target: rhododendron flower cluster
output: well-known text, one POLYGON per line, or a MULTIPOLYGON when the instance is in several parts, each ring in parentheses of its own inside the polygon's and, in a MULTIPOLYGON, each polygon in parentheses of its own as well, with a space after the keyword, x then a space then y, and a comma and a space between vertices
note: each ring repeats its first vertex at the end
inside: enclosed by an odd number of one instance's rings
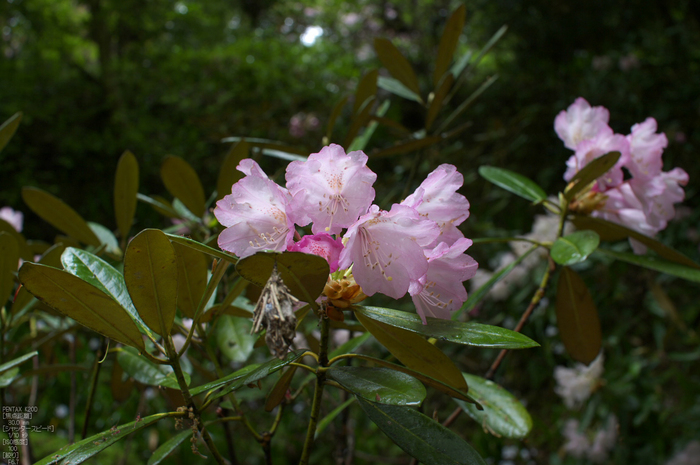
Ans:
MULTIPOLYGON (((668 143, 665 133, 657 133, 657 121, 650 117, 643 122, 632 126, 630 135, 615 134, 608 125, 609 111, 603 107, 592 107, 584 98, 578 98, 566 111, 562 111, 555 119, 554 129, 567 148, 574 150, 574 154, 569 158, 564 178, 568 181, 580 170, 593 160, 610 152, 619 152, 621 156, 615 166, 596 181, 591 191, 603 194, 605 200, 591 215, 617 223, 651 237, 667 226, 667 222, 674 216, 674 204, 684 200, 683 186, 688 183, 688 175, 683 169, 675 168, 667 172, 663 171, 662 154, 668 143)), ((643 253, 647 250, 640 242, 630 240, 635 253, 643 253)))
POLYGON ((286 171, 286 189, 269 179, 256 162, 250 159, 242 160, 238 167, 246 176, 232 186, 232 192, 217 203, 214 214, 225 229, 219 236, 219 247, 243 258, 263 250, 307 252, 324 257, 329 263, 331 272, 340 279, 352 278, 361 288, 361 294, 369 296, 378 292, 397 299, 409 293, 425 325, 427 316, 446 319, 467 300, 467 294, 462 282, 474 276, 478 266, 474 259, 464 253, 473 244, 457 228, 469 215, 469 201, 456 191, 463 185, 463 178, 453 165, 443 164, 432 172, 413 194, 387 211, 372 203, 375 196, 373 185, 378 176, 366 166, 368 157, 361 151, 346 153, 341 146, 333 144, 309 156, 307 160, 290 162, 286 171), (301 237, 296 228, 310 225, 312 234, 301 237))

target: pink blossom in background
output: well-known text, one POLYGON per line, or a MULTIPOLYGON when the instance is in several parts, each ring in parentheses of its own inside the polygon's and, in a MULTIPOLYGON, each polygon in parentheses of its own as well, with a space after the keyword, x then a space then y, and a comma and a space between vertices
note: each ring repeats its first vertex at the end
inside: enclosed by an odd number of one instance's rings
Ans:
POLYGON ((415 192, 404 200, 401 204, 415 209, 423 217, 436 222, 440 228, 440 236, 436 239, 435 246, 439 242, 445 242, 450 245, 464 236, 456 227, 469 217, 469 209, 470 205, 466 197, 456 192, 463 184, 463 176, 456 169, 455 165, 443 164, 431 172, 415 192))
POLYGON ((289 164, 286 173, 287 185, 293 197, 292 209, 297 212, 300 227, 313 221, 312 230, 314 234, 326 233, 337 234, 352 224, 367 211, 375 196, 375 192, 372 186, 377 177, 366 165, 368 157, 361 151, 356 151, 346 154, 343 148, 334 143, 315 154, 311 154, 306 161, 296 161, 289 164))
POLYGON ((21 232, 23 228, 23 213, 19 211, 14 211, 11 207, 5 207, 0 208, 0 219, 4 220, 12 226, 17 232, 21 232))
POLYGON ((311 236, 307 235, 302 237, 300 241, 290 244, 287 250, 312 254, 320 256, 327 260, 329 264, 331 274, 339 269, 338 262, 343 246, 341 238, 335 239, 327 234, 318 234, 311 236))
POLYGON ((390 212, 381 211, 378 206, 372 205, 369 212, 350 227, 345 236, 347 241, 340 257, 339 265, 343 270, 353 264, 353 274, 357 283, 362 287, 364 293, 369 296, 379 292, 397 299, 405 295, 412 280, 418 280, 427 272, 428 262, 423 252, 423 247, 433 242, 440 232, 438 225, 433 221, 421 219, 415 209, 394 203, 390 212))
POLYGON ((589 103, 584 99, 580 97, 566 110, 559 113, 555 119, 554 127, 556 132, 567 148, 575 150, 581 141, 592 139, 600 135, 608 134, 612 136, 613 130, 608 126, 609 116, 609 111, 605 108, 601 106, 597 107, 591 107, 589 103))
POLYGON ((416 282, 412 282, 409 288, 416 309, 424 324, 427 324, 426 317, 449 319, 452 312, 460 308, 467 299, 467 294, 463 282, 473 277, 476 273, 478 266, 477 262, 470 256, 463 253, 472 245, 471 239, 461 238, 456 241, 450 246, 444 242, 432 249, 424 249, 424 253, 428 261, 428 271, 416 282))

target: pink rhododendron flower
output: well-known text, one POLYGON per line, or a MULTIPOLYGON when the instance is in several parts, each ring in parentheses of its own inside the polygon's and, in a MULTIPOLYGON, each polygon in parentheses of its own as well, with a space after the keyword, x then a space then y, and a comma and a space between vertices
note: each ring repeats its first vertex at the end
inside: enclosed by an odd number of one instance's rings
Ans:
POLYGON ((630 147, 630 152, 631 158, 627 167, 634 178, 639 179, 646 179, 651 178, 660 174, 662 170, 662 155, 664 148, 668 146, 668 141, 664 133, 656 134, 657 126, 657 121, 653 118, 649 117, 642 123, 636 124, 631 128, 632 132, 627 137, 630 147))
POLYGON ((605 108, 601 106, 597 107, 591 107, 589 103, 584 99, 580 97, 566 110, 559 113, 555 119, 554 127, 556 132, 567 148, 576 150, 580 141, 592 139, 600 135, 612 135, 613 131, 608 125, 609 117, 609 111, 605 108))
POLYGON ((326 259, 329 264, 331 274, 339 269, 338 265, 340 253, 343 249, 342 239, 335 239, 327 234, 319 234, 311 236, 307 235, 302 237, 300 241, 293 243, 288 246, 288 250, 312 254, 320 256, 326 259))
POLYGON ((592 139, 587 139, 583 140, 578 144, 574 155, 571 156, 567 162, 567 170, 563 178, 568 181, 579 171, 585 166, 593 160, 611 152, 620 152, 621 155, 614 167, 598 179, 597 184, 597 190, 604 191, 611 187, 614 187, 622 183, 624 176, 622 170, 622 166, 629 162, 629 143, 625 137, 611 132, 600 135, 592 139))
POLYGON ((364 293, 369 296, 379 292, 397 299, 405 295, 412 280, 418 280, 427 272, 428 262, 423 252, 423 247, 433 242, 440 232, 439 228, 435 222, 421 219, 416 209, 394 203, 390 212, 379 210, 378 206, 372 205, 368 213, 361 218, 349 228, 345 236, 347 241, 340 257, 339 266, 344 269, 353 264, 353 274, 357 283, 362 287, 364 293))
POLYGON ((464 236, 456 227, 469 217, 469 209, 470 205, 466 197, 456 192, 463 184, 463 176, 456 169, 455 165, 443 164, 429 174, 413 194, 406 198, 401 204, 415 209, 423 217, 436 222, 440 228, 440 235, 432 246, 439 242, 446 242, 449 246, 464 236))
POLYGON ((296 161, 289 164, 286 173, 287 185, 293 197, 292 209, 297 212, 301 227, 313 221, 312 230, 314 234, 324 233, 337 234, 352 224, 367 211, 375 196, 372 186, 377 176, 366 165, 368 157, 361 151, 354 151, 346 155, 342 147, 334 143, 315 154, 311 154, 306 161, 296 161))
POLYGON ((457 310, 467 299, 467 294, 463 282, 475 276, 478 266, 474 259, 464 253, 472 244, 472 240, 465 238, 460 238, 450 246, 444 242, 432 249, 425 249, 424 253, 428 261, 428 269, 425 275, 410 284, 409 290, 416 309, 424 324, 427 324, 426 317, 449 319, 451 312, 457 310))
POLYGON ((4 220, 10 224, 17 232, 21 232, 23 228, 23 212, 13 210, 11 207, 2 207, 0 210, 0 219, 4 220))
POLYGON ((284 251, 293 240, 294 230, 294 223, 287 213, 288 207, 291 197, 287 190, 270 181, 254 160, 243 160, 237 169, 248 175, 232 186, 232 193, 217 202, 214 213, 219 222, 227 228, 219 235, 218 242, 220 247, 241 257, 245 257, 262 250, 284 251))

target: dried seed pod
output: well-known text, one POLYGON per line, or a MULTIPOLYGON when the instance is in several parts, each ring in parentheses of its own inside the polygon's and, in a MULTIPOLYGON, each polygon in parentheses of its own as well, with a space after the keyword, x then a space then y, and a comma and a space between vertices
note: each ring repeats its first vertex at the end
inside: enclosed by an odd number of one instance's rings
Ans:
POLYGON ((275 263, 271 275, 262 291, 255 308, 254 321, 251 333, 259 333, 262 328, 267 330, 265 340, 271 352, 281 359, 285 357, 295 336, 297 319, 293 311, 293 306, 298 300, 292 295, 279 274, 275 263))

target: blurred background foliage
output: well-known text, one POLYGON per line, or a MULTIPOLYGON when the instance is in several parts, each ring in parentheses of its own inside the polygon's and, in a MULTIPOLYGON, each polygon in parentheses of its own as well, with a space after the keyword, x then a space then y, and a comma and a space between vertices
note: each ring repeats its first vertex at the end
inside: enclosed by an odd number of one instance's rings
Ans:
MULTIPOLYGON (((670 141, 664 157, 666 170, 679 165, 691 175, 681 221, 672 222, 660 239, 698 261, 699 215, 697 190, 700 105, 700 3, 689 1, 621 1, 489 0, 297 1, 283 0, 191 1, 147 0, 0 0, 0 121, 21 110, 25 115, 15 137, 0 155, 3 176, 0 203, 24 211, 26 236, 49 240, 54 234, 21 203, 20 186, 34 185, 60 196, 84 217, 112 227, 112 179, 118 157, 128 148, 140 159, 142 193, 157 194, 165 191, 158 175, 161 162, 169 154, 181 156, 193 165, 206 185, 213 186, 228 145, 220 141, 227 136, 262 137, 317 152, 334 104, 353 91, 362 75, 381 66, 372 46, 374 37, 389 37, 414 65, 425 95, 430 88, 435 53, 446 17, 461 3, 467 4, 467 21, 456 55, 478 51, 505 23, 508 31, 474 71, 450 106, 455 107, 488 77, 498 74, 498 79, 460 119, 472 126, 458 137, 416 159, 409 156, 370 160, 369 166, 379 174, 377 199, 387 207, 440 163, 454 163, 465 176, 463 192, 472 203, 472 216, 465 224, 466 237, 507 236, 529 231, 536 210, 480 179, 475 171, 482 164, 501 166, 528 175, 551 193, 563 188, 564 162, 570 155, 553 131, 553 118, 579 96, 610 109, 612 129, 626 135, 632 125, 652 115, 670 141), (412 186, 404 186, 414 163, 418 165, 412 186)), ((501 452, 503 447, 514 443, 493 438, 465 417, 455 424, 492 463, 580 463, 561 454, 563 421, 572 414, 587 424, 602 422, 613 408, 619 420, 621 441, 611 459, 616 463, 661 463, 700 433, 698 328, 700 316, 694 289, 683 281, 618 263, 591 262, 585 278, 600 309, 607 357, 604 387, 596 392, 584 412, 569 413, 553 394, 553 367, 568 363, 553 332, 553 309, 542 306, 524 332, 542 344, 544 350, 510 353, 496 380, 527 402, 536 426, 514 459, 501 452)), ((484 322, 513 327, 535 287, 527 286, 502 302, 484 304, 472 314, 484 322)), ((388 116, 412 131, 422 128, 425 111, 417 104, 380 91, 381 99, 392 98, 388 116)), ((496 353, 455 353, 467 370, 483 374, 496 353)), ((396 455, 360 429, 358 438, 367 444, 357 463, 373 463, 371 453, 396 455)), ((485 245, 469 249, 485 269, 494 267, 494 256, 505 247, 485 245)), ((366 149, 390 146, 397 135, 381 125, 366 149)), ((141 204, 137 212, 137 229, 154 225, 152 210, 141 204)), ((349 120, 347 107, 330 141, 339 143, 349 120)), ((280 160, 261 160, 270 174, 284 169, 280 160)), ((62 395, 58 390, 47 402, 59 406, 62 395)), ((281 456, 294 447, 277 443, 281 456)), ((315 458, 328 457, 330 445, 315 458)), ((111 409, 105 392, 104 412, 111 409)), ((127 415, 139 413, 134 405, 127 415)))

